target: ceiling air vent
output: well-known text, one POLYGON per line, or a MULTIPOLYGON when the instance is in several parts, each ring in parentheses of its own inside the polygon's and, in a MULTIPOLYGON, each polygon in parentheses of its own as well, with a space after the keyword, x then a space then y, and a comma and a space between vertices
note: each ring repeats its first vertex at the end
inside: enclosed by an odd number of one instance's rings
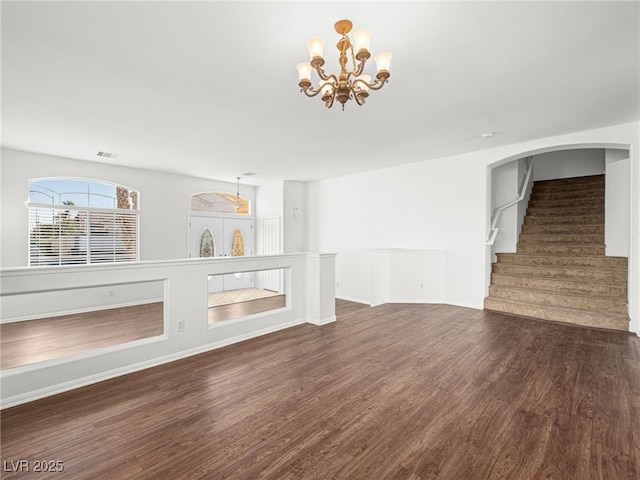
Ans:
POLYGON ((108 158, 112 158, 114 159, 119 157, 119 154, 106 152, 99 151, 97 154, 97 156, 105 157, 108 158))
POLYGON ((254 172, 246 172, 241 175, 243 176, 252 176, 257 174, 254 172))

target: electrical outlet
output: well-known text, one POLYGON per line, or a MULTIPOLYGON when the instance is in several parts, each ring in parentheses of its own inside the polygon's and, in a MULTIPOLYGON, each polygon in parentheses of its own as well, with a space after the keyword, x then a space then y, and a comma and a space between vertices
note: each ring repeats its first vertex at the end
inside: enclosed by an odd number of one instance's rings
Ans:
POLYGON ((177 322, 177 331, 180 332, 184 332, 185 328, 185 323, 184 319, 179 319, 177 322))
POLYGON ((422 283, 419 285, 421 289, 424 289, 424 284, 422 283))

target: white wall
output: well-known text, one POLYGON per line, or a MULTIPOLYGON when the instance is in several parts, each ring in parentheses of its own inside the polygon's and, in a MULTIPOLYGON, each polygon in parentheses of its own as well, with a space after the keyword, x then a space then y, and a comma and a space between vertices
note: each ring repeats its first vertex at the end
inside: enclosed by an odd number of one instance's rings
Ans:
POLYGON ((477 199, 484 199, 486 184, 486 165, 472 155, 417 163, 316 182, 309 184, 309 250, 314 251, 329 251, 338 253, 336 264, 337 297, 371 303, 371 250, 397 248, 420 250, 446 250, 447 275, 444 280, 448 303, 482 308, 483 291, 474 291, 475 275, 484 275, 485 243, 486 238, 485 217, 486 202, 477 199))
MULTIPOLYGON (((491 189, 492 201, 492 212, 496 212, 496 209, 514 200, 518 197, 519 181, 519 161, 517 160, 492 169, 491 189)), ((518 235, 518 206, 514 205, 502 211, 498 222, 495 226, 499 229, 494 242, 493 249, 493 253, 508 253, 516 251, 516 247, 518 235)))
POLYGON ((256 196, 255 211, 256 219, 254 228, 256 239, 256 251, 259 255, 264 253, 263 248, 263 223, 264 219, 273 218, 280 218, 280 242, 281 240, 280 252, 282 252, 282 221, 284 200, 283 199, 284 192, 283 181, 276 181, 271 183, 259 186, 256 190, 256 196))
POLYGON ((544 180, 596 175, 602 175, 605 171, 604 149, 568 149, 570 150, 555 151, 536 155, 535 160, 535 173, 534 180, 544 180))
POLYGON ((606 165, 605 216, 605 233, 606 255, 613 256, 628 256, 630 243, 630 212, 631 184, 629 150, 607 149, 605 153, 606 165))
POLYGON ((525 185, 528 163, 527 158, 521 158, 491 169, 491 185, 490 183, 492 221, 497 209, 514 201, 519 197, 521 189, 525 189, 523 200, 503 210, 496 225, 498 231, 492 249, 493 254, 492 261, 496 260, 495 253, 512 253, 516 252, 519 235, 522 229, 533 182, 530 177, 529 183, 525 185))
MULTIPOLYGON (((75 177, 95 179, 123 185, 140 191, 140 223, 139 228, 140 260, 155 260, 185 258, 188 252, 188 213, 190 209, 190 195, 197 192, 210 191, 223 191, 235 193, 235 184, 179 175, 173 175, 150 171, 69 159, 7 149, 2 149, 1 172, 1 200, 2 206, 0 263, 3 267, 26 266, 28 262, 28 212, 25 204, 28 198, 28 181, 33 178, 50 177, 75 177)), ((242 195, 255 203, 255 187, 242 186, 242 195)))
POLYGON ((526 158, 522 158, 518 160, 518 184, 520 189, 524 189, 523 195, 523 200, 517 204, 516 208, 517 210, 517 229, 518 235, 521 233, 529 202, 533 187, 533 179, 535 168, 532 162, 531 167, 532 169, 528 184, 525 184, 528 167, 528 162, 526 158))
POLYGON ((284 253, 302 252, 307 251, 305 233, 306 229, 305 224, 306 217, 305 212, 305 184, 291 181, 284 181, 283 210, 283 235, 284 253))
POLYGON ((491 213, 489 190, 490 178, 489 168, 499 166, 529 155, 540 155, 559 149, 610 148, 631 148, 631 169, 632 193, 631 206, 630 313, 633 331, 640 331, 639 289, 640 285, 640 205, 639 126, 638 122, 628 124, 553 137, 427 161, 420 161, 420 152, 415 153, 415 163, 348 176, 314 182, 308 185, 309 250, 336 252, 336 293, 338 297, 371 303, 371 250, 381 248, 433 249, 446 251, 445 303, 482 308, 487 286, 490 251, 485 245, 491 213))
POLYGON ((67 290, 57 289, 44 292, 34 292, 21 295, 2 296, 0 323, 5 323, 35 319, 50 316, 66 315, 99 310, 163 301, 164 293, 164 281, 155 281, 94 286, 90 287, 84 286, 79 289, 67 290))
POLYGON ((257 187, 256 200, 256 237, 259 253, 262 254, 262 223, 264 219, 277 217, 281 219, 281 252, 288 253, 307 251, 306 232, 306 218, 305 209, 306 187, 303 183, 291 181, 278 181, 257 187))

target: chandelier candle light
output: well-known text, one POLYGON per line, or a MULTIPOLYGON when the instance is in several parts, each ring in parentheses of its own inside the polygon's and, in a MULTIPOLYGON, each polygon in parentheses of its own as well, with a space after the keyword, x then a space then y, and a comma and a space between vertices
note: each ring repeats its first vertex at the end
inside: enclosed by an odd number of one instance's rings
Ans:
POLYGON ((346 102, 351 99, 355 99, 358 105, 363 105, 369 94, 369 90, 378 90, 384 86, 390 76, 389 68, 392 55, 388 52, 382 52, 375 56, 377 71, 376 79, 371 83, 371 75, 363 74, 365 64, 371 55, 369 49, 372 31, 364 29, 354 32, 355 50, 347 34, 351 31, 352 23, 349 19, 339 20, 335 25, 336 32, 342 36, 336 45, 340 53, 339 60, 341 71, 337 76, 333 74, 327 75, 322 68, 325 62, 323 56, 324 40, 320 38, 312 38, 307 44, 311 58, 311 62, 303 62, 298 64, 299 84, 303 93, 309 97, 316 97, 319 93, 327 108, 331 108, 336 97, 341 104, 343 110, 346 102), (316 70, 321 80, 317 89, 312 85, 311 78, 312 69, 316 70), (352 71, 346 68, 350 57, 353 67, 352 71))

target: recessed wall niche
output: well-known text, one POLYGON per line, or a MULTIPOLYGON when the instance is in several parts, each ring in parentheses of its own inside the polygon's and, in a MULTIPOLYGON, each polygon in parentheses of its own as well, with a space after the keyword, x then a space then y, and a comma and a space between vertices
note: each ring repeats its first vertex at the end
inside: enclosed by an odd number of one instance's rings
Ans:
POLYGON ((46 291, 2 296, 2 320, 0 324, 0 368, 4 370, 106 348, 163 335, 164 331, 164 280, 106 285, 92 287, 68 289, 53 289, 46 291))
POLYGON ((239 319, 247 316, 276 310, 287 306, 287 300, 284 286, 287 269, 270 269, 208 276, 208 323, 211 325, 225 321, 239 319))

